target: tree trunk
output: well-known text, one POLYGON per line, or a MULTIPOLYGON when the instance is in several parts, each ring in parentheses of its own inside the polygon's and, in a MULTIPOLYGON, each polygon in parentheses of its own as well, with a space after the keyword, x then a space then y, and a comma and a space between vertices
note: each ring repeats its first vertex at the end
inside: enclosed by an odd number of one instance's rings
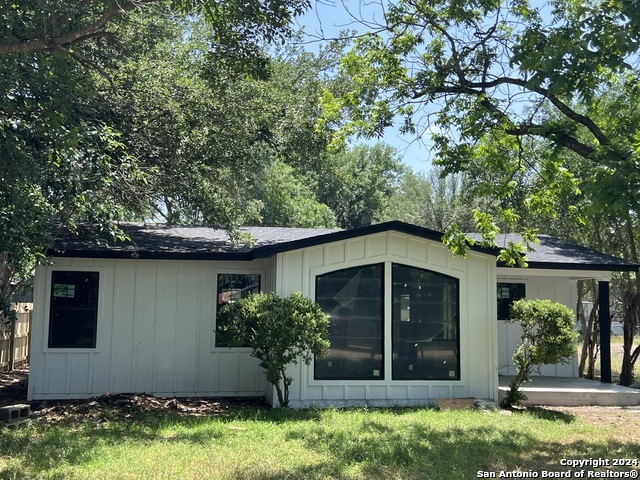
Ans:
POLYGON ((285 403, 285 399, 281 388, 279 382, 278 382, 274 384, 276 389, 278 400, 279 402, 281 407, 285 407, 288 405, 285 403))
POLYGON ((588 351, 587 346, 589 339, 589 335, 590 331, 588 329, 584 313, 584 308, 583 304, 584 298, 584 281, 580 279, 577 283, 577 288, 578 294, 576 307, 577 317, 577 321, 579 325, 583 340, 579 364, 579 377, 583 377, 586 360, 588 351))
MULTIPOLYGON (((591 291, 590 299, 593 298, 593 307, 589 315, 584 332, 584 339, 579 366, 579 376, 588 379, 594 379, 595 375, 595 365, 599 349, 599 325, 598 292, 594 281, 590 281, 584 286, 591 291)), ((579 310, 581 309, 581 305, 579 305, 579 310)), ((584 317, 583 311, 581 316, 584 317)))
MULTIPOLYGON (((623 358, 619 383, 624 386, 631 385, 634 381, 633 370, 640 351, 640 345, 634 348, 633 344, 638 325, 638 319, 640 315, 640 304, 639 300, 640 294, 640 276, 637 272, 635 275, 635 292, 624 295, 623 300, 624 315, 623 336, 624 343, 623 348, 623 358)), ((632 218, 628 218, 626 224, 626 229, 632 261, 638 264, 638 254, 633 229, 632 218)))
POLYGON ((638 294, 627 293, 624 297, 624 314, 623 337, 624 341, 623 350, 623 358, 619 384, 626 386, 631 385, 635 381, 633 372, 636 361, 640 352, 640 346, 633 347, 633 340, 638 327, 638 294))

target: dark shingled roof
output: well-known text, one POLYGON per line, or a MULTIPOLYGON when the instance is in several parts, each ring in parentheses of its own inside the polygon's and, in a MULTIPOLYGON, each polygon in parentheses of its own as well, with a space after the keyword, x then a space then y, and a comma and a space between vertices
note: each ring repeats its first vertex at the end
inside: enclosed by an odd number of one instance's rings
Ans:
MULTIPOLYGON (((547 235, 538 235, 539 243, 529 245, 533 250, 525 254, 530 268, 611 271, 639 271, 640 265, 584 247, 547 235)), ((507 247, 511 243, 519 243, 523 241, 522 235, 512 234, 499 234, 496 239, 496 245, 501 248, 507 247)), ((469 237, 477 240, 481 238, 479 234, 469 233, 469 237)))
MULTIPOLYGON (((401 222, 394 221, 349 230, 275 227, 240 227, 240 232, 250 234, 254 242, 250 245, 245 241, 233 242, 225 228, 194 226, 180 226, 161 224, 119 223, 120 227, 130 240, 113 245, 105 242, 97 242, 89 235, 78 235, 65 231, 61 233, 48 253, 54 256, 74 257, 133 258, 161 259, 248 260, 267 257, 280 252, 320 245, 325 243, 390 231, 396 231, 441 242, 443 233, 401 222)), ((500 250, 472 246, 473 250, 496 256, 500 250)))
POLYGON ((119 226, 130 240, 114 244, 98 243, 91 237, 64 232, 58 237, 49 253, 54 256, 77 257, 138 258, 236 259, 250 260, 254 251, 261 248, 337 232, 339 230, 331 229, 285 228, 277 227, 240 227, 238 231, 251 235, 254 242, 251 246, 245 241, 232 241, 226 229, 215 227, 191 226, 181 226, 162 224, 120 223, 119 226))
MULTIPOLYGON (((200 226, 172 226, 161 224, 121 223, 120 227, 131 240, 111 245, 96 242, 93 237, 62 232, 48 253, 53 256, 64 257, 80 257, 215 260, 248 260, 267 257, 282 252, 383 232, 394 231, 441 242, 443 233, 401 222, 393 221, 349 230, 273 227, 240 227, 241 232, 251 235, 254 243, 250 245, 246 241, 232 242, 226 229, 200 226)), ((637 271, 639 266, 629 262, 545 235, 540 235, 540 244, 534 246, 534 251, 527 254, 530 268, 561 269, 577 269, 611 271, 637 271)), ((498 246, 505 246, 510 242, 523 241, 519 235, 501 235, 496 239, 498 246)), ((500 250, 473 246, 473 250, 496 256, 500 250)))

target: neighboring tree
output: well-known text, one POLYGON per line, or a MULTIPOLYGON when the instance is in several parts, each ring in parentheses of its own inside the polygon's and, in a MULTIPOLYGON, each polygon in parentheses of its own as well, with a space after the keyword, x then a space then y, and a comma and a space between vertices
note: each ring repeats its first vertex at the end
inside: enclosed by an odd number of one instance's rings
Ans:
POLYGON ((572 310, 565 305, 547 300, 517 300, 511 307, 510 322, 518 321, 523 330, 521 343, 517 346, 513 355, 513 359, 518 371, 517 375, 512 381, 508 392, 504 400, 506 404, 513 405, 521 402, 527 398, 520 389, 521 383, 529 381, 532 369, 536 366, 567 361, 576 354, 579 335, 576 329, 572 310))
POLYGON ((315 188, 312 181, 296 175, 293 168, 285 163, 277 161, 260 174, 260 178, 255 181, 254 195, 262 204, 259 224, 267 226, 279 226, 309 228, 315 227, 334 228, 336 224, 334 214, 328 206, 319 202, 316 198, 315 188))
MULTIPOLYGON (((449 172, 467 171, 479 162, 474 146, 488 135, 513 138, 516 145, 533 137, 548 140, 556 151, 568 150, 588 161, 600 189, 592 191, 597 206, 603 208, 607 204, 621 212, 636 211, 638 184, 633 143, 637 126, 627 130, 619 127, 626 121, 606 123, 594 113, 604 105, 599 97, 617 83, 622 83, 628 105, 637 105, 636 70, 625 60, 638 49, 640 29, 635 23, 639 11, 627 2, 597 3, 558 0, 550 3, 549 11, 542 13, 525 1, 512 3, 486 1, 464 4, 430 0, 419 5, 409 0, 402 0, 385 9, 384 23, 369 26, 377 31, 358 39, 353 50, 342 62, 342 74, 352 76, 354 88, 345 95, 336 97, 329 92, 325 93, 326 122, 347 122, 341 138, 356 132, 369 136, 378 135, 400 114, 405 117, 404 130, 422 135, 431 132, 439 163, 449 172)), ((503 175, 493 182, 503 186, 503 194, 512 191, 513 184, 505 180, 529 165, 521 158, 514 171, 511 164, 503 165, 503 175)), ((554 154, 538 160, 541 173, 555 171, 565 175, 554 154)))
POLYGON ((372 146, 361 145, 342 151, 330 157, 319 175, 319 199, 333 210, 339 226, 346 229, 369 225, 379 221, 389 207, 390 198, 396 189, 399 178, 404 171, 404 167, 394 149, 382 143, 378 143, 372 146))
POLYGON ((207 54, 214 39, 208 26, 202 18, 177 19, 151 15, 145 12, 134 15, 136 22, 118 28, 118 37, 129 54, 118 60, 109 84, 103 79, 101 94, 104 118, 121 133, 121 139, 131 155, 138 159, 147 176, 147 201, 157 209, 156 216, 170 223, 207 224, 233 227, 258 221, 260 207, 256 200, 244 194, 247 179, 269 165, 272 150, 271 125, 277 122, 266 87, 268 81, 211 70, 207 54))
MULTIPOLYGON (((325 123, 344 125, 337 142, 357 133, 369 136, 379 135, 399 115, 404 117, 403 130, 421 137, 430 135, 437 161, 449 173, 466 172, 498 201, 491 203, 491 210, 476 214, 476 229, 491 243, 500 224, 524 234, 525 242, 534 241, 537 224, 527 221, 534 217, 510 207, 508 199, 520 195, 522 183, 527 187, 522 203, 536 217, 568 218, 576 224, 593 224, 590 218, 605 216, 605 230, 623 234, 627 260, 640 262, 636 240, 640 202, 640 100, 638 56, 640 45, 640 11, 635 0, 612 2, 554 0, 537 9, 527 0, 515 2, 493 1, 464 2, 399 0, 384 10, 381 23, 366 22, 372 32, 357 39, 353 50, 342 61, 342 74, 352 78, 353 89, 338 97, 328 92, 324 95, 325 123), (562 216, 558 216, 560 204, 568 207, 562 216)), ((630 383, 633 363, 640 353, 640 346, 633 347, 633 325, 627 325, 621 383, 630 383)), ((449 229, 446 239, 453 251, 464 254, 468 244, 463 232, 455 226, 449 229)), ((502 253, 501 259, 516 265, 526 250, 523 245, 514 245, 502 253)), ((634 296, 640 295, 640 275, 635 276, 634 296)))
POLYGON ((457 225, 462 231, 472 232, 475 226, 472 212, 481 205, 481 201, 471 195, 466 186, 461 175, 454 175, 444 176, 441 169, 434 167, 426 173, 420 172, 408 172, 403 175, 398 187, 389 200, 389 208, 382 219, 387 220, 398 220, 443 232, 453 225, 457 225))
POLYGON ((286 367, 291 364, 297 364, 300 360, 308 366, 315 356, 324 356, 329 348, 328 333, 329 322, 327 315, 323 313, 318 304, 296 292, 284 299, 272 293, 261 293, 246 297, 236 302, 228 304, 221 310, 219 324, 223 325, 218 333, 225 339, 225 343, 231 347, 238 346, 248 346, 252 348, 252 356, 260 360, 260 365, 265 371, 267 380, 275 386, 279 402, 282 407, 287 407, 289 402, 289 387, 293 381, 293 377, 287 376, 286 367))
POLYGON ((167 5, 173 15, 183 16, 203 16, 215 34, 215 43, 212 47, 212 54, 218 54, 218 59, 242 61, 239 65, 248 66, 248 60, 264 56, 261 47, 263 42, 282 41, 291 34, 291 20, 302 13, 311 5, 307 0, 272 0, 268 1, 252 0, 174 0, 167 2, 156 0, 89 0, 74 4, 49 0, 40 1, 26 0, 18 3, 6 2, 0 9, 0 15, 6 28, 0 33, 0 55, 29 54, 48 52, 63 52, 81 63, 91 64, 91 58, 84 55, 78 48, 90 49, 97 39, 114 37, 113 26, 120 22, 129 21, 132 13, 157 5, 167 5))

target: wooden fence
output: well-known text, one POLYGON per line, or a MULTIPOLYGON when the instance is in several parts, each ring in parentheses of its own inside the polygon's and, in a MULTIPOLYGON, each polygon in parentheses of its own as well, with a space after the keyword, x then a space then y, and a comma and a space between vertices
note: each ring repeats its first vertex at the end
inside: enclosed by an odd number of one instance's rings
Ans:
POLYGON ((17 320, 13 329, 8 325, 4 324, 0 325, 0 372, 4 372, 12 370, 16 367, 29 362, 29 357, 30 335, 33 303, 19 303, 15 305, 17 313, 17 320))

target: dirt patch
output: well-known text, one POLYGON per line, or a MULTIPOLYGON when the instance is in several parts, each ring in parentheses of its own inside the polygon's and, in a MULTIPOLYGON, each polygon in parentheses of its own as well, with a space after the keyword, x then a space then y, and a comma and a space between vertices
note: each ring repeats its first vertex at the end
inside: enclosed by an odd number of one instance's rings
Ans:
POLYGON ((0 373, 0 406, 4 406, 19 403, 26 403, 27 394, 28 366, 23 366, 9 372, 0 373))
POLYGON ((99 422, 107 411, 113 413, 120 418, 130 418, 141 412, 153 412, 157 413, 172 412, 182 415, 227 415, 235 409, 251 406, 269 408, 268 404, 264 398, 231 397, 219 398, 160 398, 147 394, 108 394, 88 399, 78 400, 27 401, 28 365, 10 372, 0 373, 0 406, 28 403, 31 407, 31 418, 36 421, 51 424, 63 422, 91 420, 99 422))
POLYGON ((207 399, 203 398, 160 398, 146 394, 107 394, 102 396, 81 400, 37 401, 31 402, 31 417, 37 421, 46 424, 71 423, 90 421, 97 423, 104 421, 106 416, 122 419, 132 418, 141 413, 175 413, 180 415, 197 416, 226 416, 243 407, 270 407, 263 398, 250 398, 238 397, 207 399))

